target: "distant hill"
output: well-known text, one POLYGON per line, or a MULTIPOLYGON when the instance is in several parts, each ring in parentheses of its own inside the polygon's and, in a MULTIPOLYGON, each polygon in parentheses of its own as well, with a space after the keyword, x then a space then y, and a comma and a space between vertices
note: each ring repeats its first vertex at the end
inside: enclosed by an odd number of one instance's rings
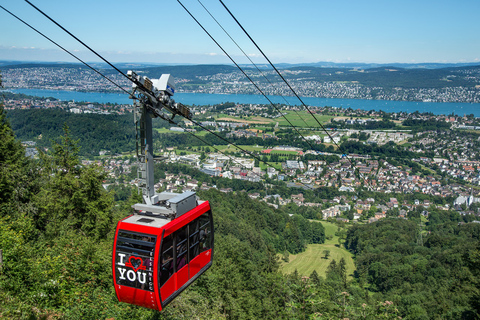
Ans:
POLYGON ((303 66, 289 68, 288 70, 304 71, 304 73, 293 74, 289 74, 290 79, 299 79, 323 82, 331 81, 344 82, 357 82, 365 86, 389 88, 397 87, 410 88, 433 88, 456 87, 462 86, 467 87, 474 87, 479 84, 480 76, 480 65, 473 66, 453 67, 437 69, 417 68, 413 69, 405 68, 400 68, 392 65, 366 69, 354 68, 349 69, 341 68, 324 68, 303 66))
MULTIPOLYGON (((480 65, 480 62, 450 63, 426 63, 373 63, 351 62, 345 63, 321 61, 322 62, 300 63, 295 64, 287 63, 278 63, 274 65, 278 68, 287 69, 297 67, 339 68, 354 68, 367 69, 383 67, 392 67, 408 69, 437 69, 476 66, 480 65)), ((173 67, 198 67, 199 65, 186 63, 182 64, 146 63, 133 63, 126 62, 122 63, 113 63, 117 68, 122 69, 168 68, 173 67)), ((25 61, 0 60, 0 67, 8 66, 29 65, 42 66, 46 65, 50 66, 71 65, 82 65, 79 63, 57 62, 25 61)), ((98 68, 106 69, 111 68, 106 63, 98 62, 87 62, 92 66, 98 68)), ((261 69, 270 68, 270 65, 264 63, 256 65, 261 69)), ((242 67, 254 68, 253 64, 241 64, 242 67)), ((224 66, 228 66, 235 68, 234 64, 225 64, 224 66)), ((203 66, 215 66, 213 65, 200 65, 203 66)))
MULTIPOLYGON (((480 64, 469 63, 447 64, 438 63, 406 64, 397 63, 387 64, 342 63, 319 62, 308 64, 278 64, 277 66, 286 76, 289 81, 293 81, 318 83, 331 82, 357 84, 367 88, 389 90, 386 95, 392 94, 391 90, 396 90, 396 88, 413 89, 433 88, 437 89, 458 87, 473 88, 480 84, 480 64)), ((172 74, 176 79, 180 78, 189 81, 189 89, 198 90, 198 86, 214 82, 220 86, 225 85, 224 78, 210 79, 203 78, 220 74, 228 74, 237 73, 235 80, 243 81, 244 77, 236 67, 231 65, 162 65, 122 63, 116 65, 123 72, 133 69, 139 74, 153 78, 157 78, 166 73, 172 74)), ((86 69, 87 67, 81 64, 69 63, 25 63, 9 64, 5 62, 0 62, 0 66, 4 63, 2 70, 21 68, 36 68, 40 67, 56 69, 65 68, 86 69)), ((95 63, 91 65, 107 76, 111 75, 119 76, 117 71, 103 63, 95 63)), ((249 65, 243 65, 243 69, 248 71, 248 74, 255 77, 257 82, 261 84, 265 81, 257 69, 249 65)), ((271 71, 269 77, 272 82, 280 82, 281 78, 274 76, 271 71)), ((266 70, 272 70, 267 66, 262 64, 259 68, 266 70)), ((313 83, 310 88, 316 88, 313 83)))
POLYGON ((159 78, 163 74, 171 74, 179 78, 184 78, 189 79, 201 76, 207 76, 216 74, 221 73, 231 73, 239 70, 234 66, 226 65, 183 65, 181 66, 167 66, 151 67, 136 69, 137 73, 153 78, 159 78))
POLYGON ((317 62, 313 63, 305 63, 295 64, 281 63, 277 65, 277 67, 286 68, 296 67, 303 66, 311 67, 330 68, 356 68, 367 69, 383 67, 392 67, 408 69, 432 69, 449 68, 456 67, 475 66, 480 64, 479 62, 461 63, 387 63, 383 64, 375 63, 354 63, 356 62, 348 63, 322 62, 317 62))

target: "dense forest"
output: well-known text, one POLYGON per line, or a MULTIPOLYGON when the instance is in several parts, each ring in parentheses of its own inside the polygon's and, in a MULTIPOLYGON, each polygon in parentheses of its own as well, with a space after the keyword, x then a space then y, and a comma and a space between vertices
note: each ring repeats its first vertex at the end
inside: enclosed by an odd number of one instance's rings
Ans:
POLYGON ((452 217, 447 213, 437 213, 435 219, 436 223, 429 223, 427 234, 422 235, 419 225, 412 220, 389 219, 377 222, 373 225, 355 226, 349 229, 345 246, 356 254, 356 276, 359 283, 375 295, 380 294, 387 300, 398 306, 399 313, 413 319, 477 319, 479 310, 480 240, 480 223, 458 224, 451 220, 460 220, 460 217, 452 217))
POLYGON ((132 114, 124 115, 104 115, 100 116, 96 114, 75 114, 59 109, 30 109, 28 110, 12 110, 8 113, 8 117, 15 134, 23 141, 32 140, 36 142, 38 147, 45 147, 50 148, 53 140, 62 135, 62 125, 67 124, 70 129, 71 135, 74 140, 78 140, 79 154, 85 156, 98 155, 101 150, 111 151, 113 153, 130 152, 135 149, 135 131, 132 114))
POLYGON ((448 123, 442 120, 428 119, 429 120, 415 119, 407 119, 402 122, 402 125, 408 127, 414 132, 433 130, 446 130, 450 129, 451 125, 448 123))
POLYGON ((15 136, 2 108, 0 108, 0 248, 4 257, 0 272, 0 317, 10 319, 173 319, 185 318, 206 319, 400 319, 477 319, 479 315, 479 252, 480 223, 461 223, 463 219, 455 212, 433 212, 425 227, 420 225, 420 213, 415 213, 406 220, 393 218, 367 225, 351 226, 344 245, 355 254, 356 271, 352 278, 347 274, 344 260, 332 260, 324 278, 314 272, 306 278, 294 273, 285 275, 279 272, 278 255, 283 252, 302 252, 309 243, 322 243, 326 237, 322 223, 307 220, 298 208, 289 205, 277 210, 262 202, 252 200, 242 191, 226 194, 213 189, 197 193, 201 198, 210 201, 214 213, 215 235, 215 259, 212 267, 163 311, 158 312, 117 302, 112 284, 111 261, 113 237, 116 221, 131 214, 131 204, 140 201, 136 192, 130 192, 130 197, 115 202, 113 193, 105 190, 101 184, 107 174, 98 166, 80 166, 78 145, 68 125, 62 124, 61 134, 53 139, 52 146, 47 153, 41 152, 38 161, 25 157, 23 148, 15 136))

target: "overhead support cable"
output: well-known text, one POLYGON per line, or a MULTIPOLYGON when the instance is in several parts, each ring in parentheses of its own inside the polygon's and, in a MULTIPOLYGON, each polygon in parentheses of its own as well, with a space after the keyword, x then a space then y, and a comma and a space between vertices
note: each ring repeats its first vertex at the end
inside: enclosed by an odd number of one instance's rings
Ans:
POLYGON ((25 0, 26 2, 39 12, 56 25, 76 40, 88 49, 98 57, 121 74, 126 78, 128 78, 129 77, 120 70, 99 54, 78 38, 49 16, 40 9, 33 4, 28 0, 25 0))
MULTIPOLYGON (((62 26, 37 7, 27 0, 25 1, 60 28, 75 39, 110 66, 122 75, 141 88, 148 90, 139 82, 133 80, 90 47, 62 26)), ((0 7, 10 14, 53 43, 67 53, 106 79, 111 82, 131 96, 131 93, 126 90, 101 73, 73 54, 24 21, 3 7, 0 7)), ((247 150, 231 142, 207 128, 194 120, 188 118, 181 114, 180 115, 193 123, 224 141, 228 144, 232 145, 246 154, 254 158, 272 168, 277 169, 273 166, 247 150)), ((243 73, 271 104, 274 105, 270 100, 263 92, 243 70, 218 43, 198 21, 183 5, 179 0, 177 0, 182 6, 210 37, 222 50, 243 73)), ((167 117, 164 117, 157 113, 155 115, 172 124, 178 125, 179 124, 167 117)), ((302 183, 301 184, 310 189, 314 190, 314 188, 306 184, 302 183)), ((198 139, 204 142, 204 140, 192 134, 198 139)), ((227 156, 212 145, 210 145, 223 154, 227 156)), ((289 123, 291 122, 287 119, 286 119, 289 123)), ((304 138, 307 143, 309 142, 304 138)), ((293 128, 296 128, 292 125, 293 128)), ((302 136, 297 130, 298 133, 302 136)))
POLYGON ((0 8, 2 9, 21 22, 42 36, 49 41, 68 54, 89 68, 104 78, 123 91, 130 95, 130 92, 109 78, 107 77, 97 70, 69 51, 53 40, 28 23, 17 16, 2 6, 0 4, 0 8))
MULTIPOLYGON (((255 46, 272 67, 289 88, 296 97, 310 114, 314 118, 317 123, 328 136, 331 140, 337 147, 341 151, 342 151, 339 145, 334 141, 332 136, 318 120, 310 109, 304 102, 289 83, 283 76, 258 45, 246 30, 243 26, 228 8, 222 0, 219 0, 220 2, 233 19, 255 46)), ((349 161, 354 170, 358 170, 359 175, 366 181, 368 186, 368 179, 365 179, 362 174, 355 166, 349 157, 345 154, 346 159, 349 161)))
MULTIPOLYGON (((253 153, 229 141, 225 138, 221 136, 213 131, 207 128, 201 124, 191 119, 189 119, 190 121, 204 130, 214 135, 218 138, 226 142, 227 144, 232 145, 243 152, 244 153, 252 157, 268 166, 277 170, 274 166, 267 162, 263 160, 253 153)), ((312 190, 314 190, 314 188, 306 184, 302 183, 301 184, 312 190)))
POLYGON ((76 40, 90 51, 115 70, 130 81, 134 83, 138 86, 143 89, 148 90, 142 83, 131 78, 102 56, 89 46, 69 31, 44 12, 33 4, 28 0, 24 0, 35 9, 49 20, 60 28, 76 40))
POLYGON ((318 120, 296 92, 287 81, 275 66, 261 49, 242 25, 236 18, 233 14, 223 2, 222 0, 219 0, 220 2, 235 21, 247 36, 260 52, 276 72, 280 77, 286 84, 292 92, 315 120, 318 124, 327 134, 331 138, 332 138, 330 134, 328 133, 324 127, 318 120))
MULTIPOLYGON (((266 76, 260 69, 252 60, 249 56, 233 38, 229 33, 222 25, 213 15, 204 5, 200 0, 197 0, 199 3, 210 16, 224 32, 244 55, 263 77, 277 92, 277 94, 281 96, 287 105, 291 106, 290 104, 284 96, 280 93, 278 93, 277 89, 274 85, 266 76)), ((307 127, 309 126, 308 125, 304 118, 299 115, 296 110, 294 110, 298 117, 303 121, 306 126, 307 127)))
MULTIPOLYGON (((2 9, 20 21, 54 44, 68 54, 116 86, 126 92, 130 97, 131 93, 126 90, 115 82, 104 75, 99 71, 88 64, 72 53, 26 22, 2 6, 0 5, 2 9)), ((231 145, 240 150, 244 153, 267 165, 268 166, 277 170, 274 166, 263 160, 254 154, 243 148, 231 142, 194 120, 190 119, 190 121, 204 130, 214 135, 224 141, 229 145, 231 145)), ((233 161, 239 163, 221 151, 212 144, 209 143, 203 139, 192 133, 188 131, 186 131, 190 134, 194 136, 194 137, 210 146, 222 154, 228 157, 233 161)), ((167 117, 162 117, 158 114, 155 114, 164 120, 170 123, 181 127, 178 123, 167 117)), ((101 58, 116 70, 122 74, 124 74, 106 60, 101 58)), ((79 41, 78 39, 65 29, 62 27, 60 27, 79 41)), ((313 189, 312 187, 302 183, 302 184, 308 188, 313 189)), ((83 44, 88 48, 93 51, 93 49, 91 49, 85 44, 81 42, 83 44)), ((129 76, 124 75, 129 79, 129 76)))
MULTIPOLYGON (((315 149, 310 143, 283 114, 257 85, 245 72, 235 61, 211 35, 203 26, 190 12, 181 2, 180 0, 177 0, 179 3, 187 12, 217 45, 230 59, 237 67, 257 89, 284 118, 307 143, 313 149, 315 149)), ((29 4, 35 9, 56 25, 76 40, 109 65, 113 68, 118 72, 131 81, 144 88, 143 85, 134 81, 120 70, 103 57, 73 34, 49 16, 40 9, 34 5, 28 0, 24 0, 29 4)))
POLYGON ((269 102, 283 117, 289 124, 303 139, 314 151, 315 149, 311 144, 285 116, 278 108, 268 97, 261 89, 251 78, 226 51, 216 40, 184 5, 180 0, 176 0, 190 16, 223 52, 235 65, 244 75, 255 87, 269 102))

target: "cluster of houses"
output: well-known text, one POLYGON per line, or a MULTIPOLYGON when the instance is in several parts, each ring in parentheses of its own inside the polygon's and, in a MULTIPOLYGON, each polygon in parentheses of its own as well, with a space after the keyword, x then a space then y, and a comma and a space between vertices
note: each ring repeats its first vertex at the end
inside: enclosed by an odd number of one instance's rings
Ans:
MULTIPOLYGON (((212 176, 256 182, 264 181, 266 176, 305 185, 316 186, 334 187, 341 191, 352 192, 362 185, 366 186, 373 191, 385 193, 407 193, 420 192, 426 194, 445 197, 460 194, 466 190, 460 185, 451 183, 444 185, 432 175, 424 175, 414 174, 407 168, 394 166, 386 161, 369 160, 369 159, 342 158, 330 164, 323 160, 288 160, 282 163, 282 171, 269 167, 265 171, 256 166, 253 159, 229 156, 216 153, 209 154, 206 159, 200 160, 201 156, 197 154, 177 155, 173 152, 165 152, 164 156, 167 162, 178 163, 184 163, 197 168, 201 171, 212 176), (355 160, 355 167, 360 172, 360 176, 356 175, 350 161, 355 160)), ((480 167, 480 161, 458 161, 453 164, 439 163, 440 167, 449 165, 449 174, 459 171, 464 172, 469 172, 474 176, 473 181, 478 178, 480 167)), ((130 161, 112 160, 105 167, 111 177, 115 177, 115 171, 121 166, 121 172, 130 172, 130 161)), ((417 161, 433 161, 427 158, 417 159, 417 161)), ((169 191, 177 188, 178 186, 168 186, 169 191)), ((195 187, 193 182, 190 187, 195 187)))
POLYGON ((423 157, 416 160, 425 164, 429 166, 438 166, 441 172, 445 172, 449 176, 463 180, 471 184, 480 185, 480 161, 476 160, 451 160, 439 158, 434 158, 432 159, 423 157))
MULTIPOLYGON (((354 196, 341 195, 330 200, 324 200, 320 203, 307 202, 302 193, 292 195, 288 198, 283 198, 279 195, 267 195, 261 199, 260 193, 249 193, 249 198, 263 200, 270 205, 276 207, 293 203, 299 206, 305 206, 318 208, 318 216, 324 219, 337 218, 346 212, 353 212, 353 220, 364 220, 368 212, 368 221, 372 222, 386 217, 386 212, 394 208, 398 208, 398 216, 405 218, 408 212, 419 206, 427 208, 432 204, 427 200, 421 202, 417 200, 413 203, 401 203, 394 197, 384 204, 377 204, 373 198, 359 199, 354 196)), ((275 177, 279 173, 274 169, 270 169, 266 172, 254 166, 254 160, 243 158, 235 158, 239 163, 235 167, 227 156, 211 154, 202 164, 197 155, 183 156, 201 166, 201 170, 210 170, 226 178, 259 181, 266 173, 275 177)), ((356 164, 357 168, 364 174, 370 174, 376 172, 378 184, 371 180, 372 185, 378 189, 382 183, 391 186, 417 188, 421 185, 430 186, 436 188, 432 177, 421 177, 417 175, 410 175, 406 172, 385 162, 380 163, 375 160, 365 160, 356 164)), ((286 162, 284 166, 290 170, 301 170, 315 173, 327 171, 323 176, 318 178, 321 181, 329 181, 328 185, 334 184, 360 183, 354 176, 346 177, 347 173, 352 173, 350 165, 344 158, 338 162, 328 164, 324 161, 320 160, 286 162)), ((155 189, 170 192, 178 192, 202 190, 207 190, 216 186, 200 182, 188 175, 182 174, 178 175, 166 173, 165 178, 159 180, 155 186, 155 189)), ((83 161, 83 164, 92 164, 103 165, 110 177, 114 178, 120 173, 130 173, 132 164, 130 160, 111 159, 106 161, 83 161)), ((480 202, 480 197, 475 197, 471 190, 469 195, 462 191, 461 186, 451 185, 452 190, 443 194, 450 195, 452 191, 461 194, 456 200, 452 207, 458 208, 463 204, 469 206, 473 203, 480 202)), ((170 161, 178 161, 178 157, 171 153, 167 155, 170 161)), ((233 192, 232 188, 221 188, 221 192, 233 192)), ((439 208, 447 211, 451 207, 447 205, 439 208)), ((129 183, 134 184, 138 182, 134 180, 129 183)))

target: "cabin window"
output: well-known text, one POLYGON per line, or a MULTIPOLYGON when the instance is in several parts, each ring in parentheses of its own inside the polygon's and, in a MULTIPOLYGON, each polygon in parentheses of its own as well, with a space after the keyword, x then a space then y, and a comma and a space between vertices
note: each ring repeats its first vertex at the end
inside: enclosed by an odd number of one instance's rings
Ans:
POLYGON ((199 240, 200 252, 202 252, 211 249, 211 243, 212 239, 211 232, 212 231, 210 221, 210 212, 207 212, 200 216, 198 220, 199 220, 199 240))
POLYGON ((160 286, 162 286, 172 275, 174 271, 173 269, 174 265, 173 239, 173 235, 171 234, 164 238, 161 247, 161 256, 160 254, 161 261, 161 265, 159 269, 160 286))
POLYGON ((176 268, 175 272, 179 270, 186 265, 187 265, 188 261, 187 251, 188 247, 188 225, 180 229, 176 232, 176 268))
POLYGON ((189 246, 189 250, 190 248, 189 255, 189 261, 190 261, 195 257, 199 255, 199 225, 199 219, 195 220, 189 224, 189 239, 190 237, 189 246))

